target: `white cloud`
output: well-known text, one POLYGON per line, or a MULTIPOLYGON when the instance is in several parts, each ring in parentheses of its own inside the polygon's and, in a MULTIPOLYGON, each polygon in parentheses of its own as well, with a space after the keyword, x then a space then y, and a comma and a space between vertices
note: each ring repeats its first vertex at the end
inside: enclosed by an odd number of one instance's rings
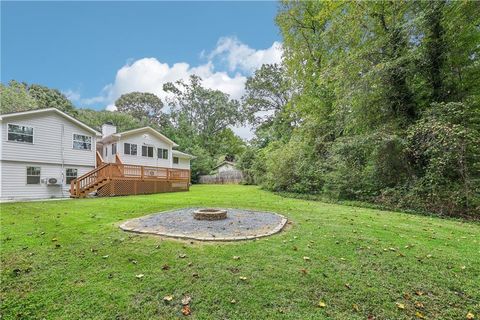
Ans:
MULTIPOLYGON (((283 50, 280 42, 274 42, 271 47, 263 50, 256 50, 241 42, 235 37, 223 37, 218 40, 216 48, 209 54, 207 56, 210 61, 217 59, 227 63, 230 71, 241 70, 250 73, 261 67, 262 64, 280 63, 282 59, 282 54, 283 50)), ((205 57, 205 52, 201 54, 205 57)))
MULTIPOLYGON (((234 37, 220 38, 215 49, 209 53, 200 53, 203 57, 207 59, 206 63, 196 66, 192 66, 185 62, 180 62, 170 65, 152 57, 129 61, 117 71, 114 81, 104 87, 100 95, 96 97, 81 99, 71 93, 77 100, 86 105, 105 103, 107 110, 115 111, 114 101, 123 94, 136 91, 153 93, 163 99, 168 95, 163 90, 163 84, 176 81, 182 79, 186 80, 192 74, 200 76, 205 87, 228 93, 234 99, 240 99, 244 92, 244 85, 248 76, 265 63, 281 63, 282 47, 280 43, 274 42, 271 47, 263 50, 255 50, 244 44, 234 37), (227 71, 217 71, 219 64, 225 63, 229 66, 227 71)), ((251 137, 250 129, 234 128, 235 132, 244 138, 251 137)))
POLYGON ((68 98, 66 99, 68 99, 72 101, 79 101, 81 96, 79 92, 69 89, 61 92, 68 98))

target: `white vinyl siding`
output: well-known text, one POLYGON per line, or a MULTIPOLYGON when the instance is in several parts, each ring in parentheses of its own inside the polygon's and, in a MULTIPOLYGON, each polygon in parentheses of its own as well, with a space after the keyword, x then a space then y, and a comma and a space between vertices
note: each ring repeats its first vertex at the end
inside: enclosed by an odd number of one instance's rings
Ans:
MULTIPOLYGON (((69 189, 70 186, 64 183, 60 184, 65 173, 65 169, 60 164, 32 163, 26 163, 18 161, 2 161, 0 174, 1 180, 1 188, 0 198, 5 200, 10 199, 26 199, 57 198, 63 197, 67 198, 70 196, 69 189), (40 167, 40 184, 27 184, 26 177, 26 167, 40 167), (57 179, 59 185, 48 185, 42 182, 42 180, 52 178, 57 179)), ((84 166, 70 166, 67 168, 76 168, 78 177, 94 169, 94 167, 84 166)))
MULTIPOLYGON (((95 138, 92 133, 79 126, 75 123, 54 112, 45 112, 45 113, 20 116, 14 120, 5 120, 0 123, 2 127, 1 134, 2 146, 0 159, 7 161, 18 161, 38 163, 44 163, 61 164, 63 159, 64 165, 79 165, 95 167, 95 138), (34 144, 8 141, 8 123, 34 128, 34 144), (73 134, 77 134, 91 137, 91 150, 77 150, 72 147, 73 134)), ((21 181, 25 182, 24 177, 21 181)))

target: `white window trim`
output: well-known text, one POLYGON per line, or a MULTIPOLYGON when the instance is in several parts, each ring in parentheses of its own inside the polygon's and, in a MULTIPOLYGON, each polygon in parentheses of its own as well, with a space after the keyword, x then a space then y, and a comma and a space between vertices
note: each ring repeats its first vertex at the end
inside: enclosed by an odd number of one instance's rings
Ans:
POLYGON ((68 169, 72 169, 76 170, 76 174, 75 179, 79 178, 78 177, 78 168, 65 168, 65 185, 70 185, 70 183, 67 183, 67 178, 71 177, 70 178, 74 176, 70 176, 67 175, 67 171, 68 169))
MULTIPOLYGON (((128 156, 136 157, 139 156, 139 151, 138 144, 134 143, 124 142, 123 145, 123 155, 128 156), (136 147, 136 151, 137 151, 135 155, 125 153, 125 144, 129 144, 130 146, 135 145, 136 147)), ((131 151, 131 146, 130 148, 130 153, 131 151)))
MULTIPOLYGON (((42 171, 41 166, 27 165, 25 168, 25 174, 26 172, 25 179, 25 184, 26 186, 35 185, 41 185, 41 173, 42 171), (28 181, 28 169, 29 167, 33 167, 41 169, 40 170, 40 175, 38 176, 39 178, 39 183, 33 184, 29 184, 28 181)), ((32 176, 34 175, 29 175, 32 176)))
POLYGON ((22 144, 31 145, 35 144, 35 130, 36 130, 34 126, 27 125, 15 123, 7 123, 7 130, 6 138, 6 142, 13 143, 17 143, 22 144), (9 131, 8 132, 9 126, 10 125, 23 126, 32 128, 33 132, 32 135, 32 143, 28 142, 17 141, 13 141, 8 139, 8 135, 9 131))
POLYGON ((85 151, 90 151, 90 153, 93 149, 94 141, 92 136, 74 132, 73 134, 72 132, 72 150, 85 151), (90 149, 76 149, 74 146, 74 141, 75 141, 74 137, 75 135, 79 135, 83 136, 90 137, 91 140, 90 145, 90 149))
POLYGON ((147 158, 155 159, 155 151, 156 147, 153 145, 148 145, 144 144, 143 146, 142 144, 142 149, 141 156, 147 158), (149 157, 148 154, 148 148, 150 148, 150 146, 153 150, 152 151, 152 157, 149 157), (147 154, 145 157, 143 154, 143 148, 144 146, 147 147, 147 154))

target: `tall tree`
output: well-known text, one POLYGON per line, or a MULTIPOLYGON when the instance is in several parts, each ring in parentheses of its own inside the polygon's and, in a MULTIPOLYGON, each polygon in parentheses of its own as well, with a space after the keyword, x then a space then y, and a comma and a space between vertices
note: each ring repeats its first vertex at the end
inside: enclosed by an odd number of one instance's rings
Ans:
POLYGON ((8 113, 12 112, 25 111, 37 108, 36 100, 29 95, 26 84, 11 80, 8 85, 0 84, 0 113, 8 113))
POLYGON ((115 105, 118 111, 123 113, 127 113, 138 119, 148 119, 149 121, 159 125, 165 125, 166 117, 162 111, 164 105, 160 98, 154 94, 145 92, 131 92, 123 95, 115 101, 115 105))
POLYGON ((206 148, 211 154, 215 154, 217 147, 213 142, 214 136, 231 126, 238 124, 242 122, 242 115, 240 111, 240 105, 238 101, 230 99, 229 95, 220 91, 206 88, 202 86, 200 77, 192 75, 187 83, 181 80, 174 83, 165 83, 163 90, 171 94, 171 98, 167 100, 168 104, 171 109, 171 116, 173 124, 176 128, 182 128, 188 133, 198 137, 199 144, 206 148))

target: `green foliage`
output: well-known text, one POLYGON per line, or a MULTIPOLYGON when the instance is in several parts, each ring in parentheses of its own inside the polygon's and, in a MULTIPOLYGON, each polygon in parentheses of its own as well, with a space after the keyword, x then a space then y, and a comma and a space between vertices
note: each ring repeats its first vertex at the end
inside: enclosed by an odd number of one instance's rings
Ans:
POLYGON ((149 125, 145 118, 141 120, 131 115, 126 113, 106 111, 106 110, 99 111, 88 109, 77 109, 77 119, 85 123, 90 126, 99 130, 104 123, 111 122, 117 126, 117 131, 120 132, 129 130, 149 125))
POLYGON ((123 95, 114 102, 119 112, 126 113, 138 119, 143 119, 148 122, 161 126, 165 126, 168 122, 167 117, 163 114, 162 109, 164 105, 160 98, 155 95, 155 94, 143 92, 131 92, 123 95))
POLYGON ((261 98, 274 96, 287 80, 291 88, 287 102, 274 109, 274 116, 256 127, 255 149, 247 154, 242 168, 250 183, 254 181, 269 189, 283 192, 318 193, 334 199, 370 201, 401 208, 435 212, 448 215, 479 215, 479 136, 480 96, 478 82, 480 75, 480 37, 478 5, 473 2, 412 2, 408 1, 382 2, 301 2, 283 1, 277 16, 277 22, 283 34, 285 75, 274 68, 263 68, 247 82, 248 99, 243 100, 253 110, 261 110, 267 103, 261 98), (293 128, 286 134, 285 127, 272 124, 272 120, 283 118, 289 123, 288 119, 295 119, 293 128), (259 158, 264 160, 264 171, 252 169, 259 158))
POLYGON ((25 84, 14 81, 10 81, 8 85, 0 84, 0 113, 7 113, 23 111, 31 110, 37 108, 36 101, 29 94, 27 88, 25 84))
POLYGON ((40 85, 36 84, 32 84, 27 87, 28 92, 31 97, 35 99, 37 107, 41 109, 46 108, 55 108, 60 110, 73 116, 77 115, 76 114, 76 110, 74 106, 68 98, 62 93, 59 90, 50 88, 40 85))

